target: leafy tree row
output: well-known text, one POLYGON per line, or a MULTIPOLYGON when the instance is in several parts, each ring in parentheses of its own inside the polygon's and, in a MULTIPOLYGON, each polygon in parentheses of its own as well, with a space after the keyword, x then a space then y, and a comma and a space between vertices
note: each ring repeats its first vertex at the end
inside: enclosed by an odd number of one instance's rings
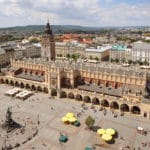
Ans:
POLYGON ((14 36, 13 38, 13 35, 7 34, 8 35, 4 35, 0 36, 0 42, 4 42, 16 40, 14 36))
POLYGON ((68 59, 71 58, 75 61, 77 61, 78 58, 79 60, 80 54, 67 54, 66 56, 68 59))
POLYGON ((126 61, 125 59, 119 60, 118 58, 114 59, 111 58, 111 62, 114 62, 119 63, 121 61, 123 63, 127 62, 129 64, 134 64, 145 65, 149 65, 149 62, 147 60, 143 61, 138 60, 136 61, 128 60, 126 61))

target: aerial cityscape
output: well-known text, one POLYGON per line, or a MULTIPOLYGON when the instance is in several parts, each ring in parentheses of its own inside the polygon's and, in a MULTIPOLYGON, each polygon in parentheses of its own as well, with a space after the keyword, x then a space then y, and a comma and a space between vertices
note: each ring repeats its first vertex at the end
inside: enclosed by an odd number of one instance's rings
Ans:
POLYGON ((125 2, 116 0, 106 0, 102 1, 98 0, 81 0, 74 1, 64 0, 49 1, 39 0, 35 2, 28 0, 24 2, 19 0, 0 0, 0 79, 0 149, 3 150, 102 150, 150 150, 150 44, 150 14, 149 16, 150 2, 147 0, 126 0, 125 2))

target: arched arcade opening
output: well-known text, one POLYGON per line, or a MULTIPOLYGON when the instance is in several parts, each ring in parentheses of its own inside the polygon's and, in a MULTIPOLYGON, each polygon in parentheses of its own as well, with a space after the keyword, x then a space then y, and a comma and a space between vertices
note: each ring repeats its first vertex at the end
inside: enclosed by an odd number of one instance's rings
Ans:
POLYGON ((140 108, 137 106, 132 106, 131 109, 131 113, 136 114, 140 114, 141 112, 140 108))
POLYGON ((22 83, 21 81, 20 88, 24 88, 24 86, 25 88, 24 83, 22 83))
POLYGON ((77 94, 75 98, 76 100, 81 101, 82 101, 82 96, 79 94, 77 94))
POLYGON ((37 90, 35 86, 36 85, 32 85, 31 88, 31 90, 36 91, 37 90))
POLYGON ((89 96, 84 96, 84 98, 83 99, 85 103, 91 103, 91 100, 89 96))
POLYGON ((42 92, 42 89, 39 85, 37 88, 37 91, 42 92))
POLYGON ((126 104, 121 104, 120 106, 120 110, 124 112, 129 112, 130 110, 128 105, 126 104))
POLYGON ((109 107, 109 102, 105 99, 101 101, 101 106, 105 107, 109 107))
POLYGON ((96 105, 100 105, 100 102, 98 98, 94 97, 92 100, 92 104, 96 105))
POLYGON ((114 101, 110 103, 110 108, 113 109, 119 109, 119 104, 116 102, 114 101))
POLYGON ((26 89, 30 89, 31 88, 29 84, 26 84, 25 87, 26 89))
POLYGON ((51 92, 51 96, 57 96, 57 90, 56 89, 52 89, 51 92))
POLYGON ((11 80, 10 83, 13 87, 14 85, 14 81, 11 80))
POLYGON ((2 85, 4 83, 4 79, 1 79, 0 82, 2 85))
POLYGON ((68 95, 68 98, 73 99, 74 99, 74 95, 71 91, 68 95))
POLYGON ((5 81, 6 84, 9 84, 9 80, 7 78, 5 81))
POLYGON ((65 91, 61 91, 60 97, 63 98, 67 98, 67 93, 65 91))
POLYGON ((48 93, 49 91, 47 87, 44 87, 43 91, 44 93, 48 93))
POLYGON ((17 87, 19 87, 19 84, 16 80, 15 85, 17 87))

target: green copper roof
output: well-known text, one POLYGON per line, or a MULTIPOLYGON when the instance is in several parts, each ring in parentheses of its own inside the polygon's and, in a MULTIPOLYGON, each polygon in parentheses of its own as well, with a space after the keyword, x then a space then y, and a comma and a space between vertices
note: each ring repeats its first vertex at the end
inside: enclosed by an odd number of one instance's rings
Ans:
POLYGON ((112 48, 114 50, 122 50, 123 51, 127 49, 127 46, 123 45, 113 45, 112 48))

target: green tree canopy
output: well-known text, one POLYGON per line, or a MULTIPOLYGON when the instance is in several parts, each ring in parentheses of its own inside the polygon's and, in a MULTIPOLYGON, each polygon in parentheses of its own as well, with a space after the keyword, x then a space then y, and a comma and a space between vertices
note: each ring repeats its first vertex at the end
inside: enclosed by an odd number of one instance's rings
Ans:
POLYGON ((118 57, 117 59, 116 57, 115 62, 118 63, 119 61, 118 57))
POLYGON ((90 130, 93 126, 95 122, 95 119, 90 116, 88 116, 85 121, 85 123, 90 130))
POLYGON ((65 56, 69 59, 70 58, 70 54, 68 54, 65 56))
POLYGON ((132 64, 132 60, 128 60, 128 64, 132 64))
POLYGON ((78 60, 80 55, 78 54, 72 54, 71 58, 72 56, 72 60, 73 58, 75 62, 76 60, 77 62, 77 58, 78 60))
POLYGON ((33 38, 29 40, 31 41, 29 42, 34 43, 38 43, 40 41, 36 38, 33 38))
POLYGON ((95 60, 98 61, 100 59, 97 57, 95 57, 95 60))

